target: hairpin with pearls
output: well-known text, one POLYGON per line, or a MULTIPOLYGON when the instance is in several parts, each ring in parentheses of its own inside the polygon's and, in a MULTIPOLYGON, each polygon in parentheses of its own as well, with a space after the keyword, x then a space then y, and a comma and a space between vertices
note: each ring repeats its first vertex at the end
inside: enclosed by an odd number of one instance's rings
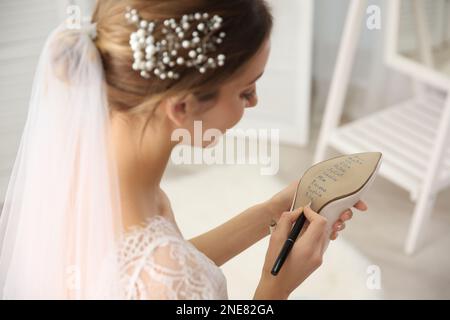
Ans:
POLYGON ((209 55, 216 51, 218 46, 223 40, 225 36, 225 32, 215 32, 221 28, 223 19, 217 15, 211 16, 207 13, 184 14, 178 21, 174 18, 162 20, 162 39, 155 39, 153 35, 157 22, 145 20, 139 17, 137 10, 128 7, 125 16, 129 23, 133 23, 138 27, 137 31, 131 33, 130 38, 130 44, 133 54, 134 61, 132 67, 135 71, 140 71, 140 75, 145 78, 150 78, 152 74, 163 80, 168 78, 173 79, 179 79, 179 74, 174 71, 175 67, 181 65, 188 67, 195 67, 200 73, 204 73, 210 68, 214 68, 224 65, 225 59, 225 54, 215 54, 215 57, 209 55))

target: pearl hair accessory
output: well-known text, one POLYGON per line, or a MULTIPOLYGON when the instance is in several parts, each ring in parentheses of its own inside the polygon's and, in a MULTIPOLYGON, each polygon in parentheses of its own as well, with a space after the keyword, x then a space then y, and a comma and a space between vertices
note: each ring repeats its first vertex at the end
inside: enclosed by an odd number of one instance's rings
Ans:
POLYGON ((162 79, 179 79, 179 74, 173 70, 175 66, 183 65, 187 67, 196 67, 201 74, 205 73, 210 68, 215 68, 218 66, 223 66, 225 61, 225 54, 219 54, 215 57, 207 56, 212 52, 216 51, 218 46, 223 40, 225 36, 225 32, 221 32, 217 35, 211 35, 221 28, 223 19, 217 15, 211 16, 207 13, 202 13, 186 14, 178 21, 173 18, 162 20, 162 39, 155 39, 153 35, 157 21, 148 21, 139 17, 137 10, 127 6, 125 17, 129 23, 133 23, 138 27, 137 31, 131 33, 130 38, 130 45, 133 52, 134 61, 132 67, 135 71, 140 71, 140 75, 145 78, 150 78, 152 74, 162 79), (182 55, 183 50, 186 54, 182 55))

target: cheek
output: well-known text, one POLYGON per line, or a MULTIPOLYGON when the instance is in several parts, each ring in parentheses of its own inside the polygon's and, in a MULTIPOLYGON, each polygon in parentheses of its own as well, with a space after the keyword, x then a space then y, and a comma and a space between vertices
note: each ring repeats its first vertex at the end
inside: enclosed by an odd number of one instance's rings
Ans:
POLYGON ((222 101, 209 111, 205 113, 202 118, 203 124, 204 129, 213 128, 220 130, 223 133, 228 129, 232 128, 239 122, 243 115, 245 107, 244 101, 240 99, 236 98, 237 99, 228 99, 222 101))
MULTIPOLYGON (((202 136, 207 129, 218 129, 223 135, 226 130, 232 128, 239 122, 242 117, 244 112, 245 106, 243 101, 239 99, 236 100, 224 101, 217 105, 209 111, 204 114, 201 118, 202 124, 202 136)), ((202 141, 203 147, 205 147, 211 142, 202 141)))
POLYGON ((224 122, 225 129, 228 129, 234 127, 241 119, 243 115, 245 107, 244 102, 240 99, 230 100, 226 105, 225 103, 222 111, 224 122))

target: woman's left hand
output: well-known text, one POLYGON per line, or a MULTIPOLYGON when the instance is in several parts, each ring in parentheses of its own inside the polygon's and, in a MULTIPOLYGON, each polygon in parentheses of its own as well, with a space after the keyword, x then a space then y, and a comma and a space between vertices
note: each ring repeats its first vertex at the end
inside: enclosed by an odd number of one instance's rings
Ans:
MULTIPOLYGON (((269 200, 266 203, 272 215, 272 220, 278 221, 282 212, 291 210, 290 209, 295 192, 298 185, 298 180, 295 180, 284 189, 276 194, 269 200)), ((339 219, 335 222, 333 226, 333 230, 330 236, 330 240, 334 240, 338 237, 338 232, 342 231, 345 227, 345 222, 351 219, 353 215, 353 210, 350 208, 341 213, 339 219)), ((353 207, 361 211, 366 211, 368 207, 364 202, 360 200, 353 207)))

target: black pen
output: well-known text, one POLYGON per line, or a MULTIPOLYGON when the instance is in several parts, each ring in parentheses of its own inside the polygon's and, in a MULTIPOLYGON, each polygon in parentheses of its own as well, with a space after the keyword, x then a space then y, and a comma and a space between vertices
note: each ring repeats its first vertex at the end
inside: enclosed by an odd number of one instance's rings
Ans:
POLYGON ((295 223, 277 258, 271 271, 271 274, 275 276, 277 275, 286 259, 294 244, 294 243, 298 236, 306 221, 306 218, 304 214, 303 209, 301 214, 295 223))

